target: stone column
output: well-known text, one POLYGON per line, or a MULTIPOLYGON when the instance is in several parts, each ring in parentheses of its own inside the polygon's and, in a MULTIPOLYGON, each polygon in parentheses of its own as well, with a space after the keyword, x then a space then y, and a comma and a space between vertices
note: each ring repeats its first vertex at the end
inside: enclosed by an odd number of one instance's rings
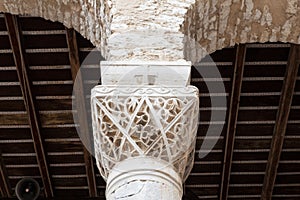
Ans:
POLYGON ((170 200, 180 200, 183 194, 182 185, 192 169, 194 157, 194 151, 197 131, 199 99, 197 88, 189 85, 190 77, 190 63, 183 61, 179 62, 101 62, 101 77, 102 85, 96 86, 92 91, 91 99, 93 118, 93 130, 95 142, 95 149, 97 164, 103 178, 107 181, 106 196, 108 200, 122 199, 127 200, 170 200))

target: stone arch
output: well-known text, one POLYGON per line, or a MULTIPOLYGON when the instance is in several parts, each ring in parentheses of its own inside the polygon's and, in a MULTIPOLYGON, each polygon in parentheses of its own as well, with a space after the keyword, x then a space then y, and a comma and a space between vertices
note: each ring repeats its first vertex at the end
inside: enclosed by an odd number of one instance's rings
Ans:
MULTIPOLYGON (((299 0, 279 0, 275 3, 267 0, 202 0, 166 1, 160 1, 152 0, 148 2, 155 4, 157 7, 153 6, 153 11, 149 12, 155 14, 158 8, 162 9, 162 15, 156 18, 166 16, 164 10, 177 10, 180 15, 176 16, 176 23, 169 23, 164 20, 161 22, 163 29, 170 30, 175 34, 180 33, 178 38, 181 38, 180 34, 184 35, 184 39, 181 44, 177 43, 170 43, 173 47, 163 50, 171 54, 175 51, 184 51, 184 57, 180 52, 174 56, 166 57, 167 60, 187 59, 195 62, 210 53, 228 46, 233 46, 238 43, 269 42, 287 42, 300 44, 300 4, 299 0), (202 47, 205 51, 199 51, 196 47, 202 47), (180 25, 181 30, 177 30, 177 25, 180 25), (185 5, 181 5, 182 1, 185 5)), ((113 22, 113 15, 121 14, 126 16, 127 11, 123 9, 120 14, 117 4, 121 0, 49 0, 45 1, 35 0, 4 0, 0 2, 0 12, 6 12, 14 14, 24 14, 41 17, 53 21, 58 21, 62 23, 67 27, 75 29, 82 35, 91 41, 102 53, 105 58, 109 57, 108 48, 117 48, 117 45, 109 45, 109 37, 117 31, 112 29, 121 27, 123 20, 113 22)), ((140 8, 143 4, 143 0, 135 0, 130 2, 133 11, 138 4, 140 8)), ((138 26, 132 28, 135 29, 140 26, 144 26, 144 22, 148 25, 152 26, 145 14, 144 21, 138 26)), ((137 12, 129 12, 132 14, 144 13, 142 9, 137 12)), ((156 19, 155 24, 160 22, 156 19)), ((157 54, 163 53, 158 50, 157 54)), ((171 37, 166 34, 167 39, 171 37)), ((129 45, 124 44, 125 47, 129 45)))
POLYGON ((185 49, 185 59, 197 62, 206 55, 225 47, 233 46, 240 43, 253 43, 258 42, 262 43, 269 42, 284 42, 300 44, 300 0, 280 0, 275 2, 266 0, 198 0, 195 4, 191 6, 187 13, 181 30, 185 35, 185 39, 184 43, 185 49), (197 50, 200 46, 204 51, 197 50))
POLYGON ((110 0, 96 0, 98 1, 90 0, 25 0, 2 0, 0 3, 0 12, 9 13, 19 15, 28 15, 37 17, 41 17, 48 20, 62 22, 67 28, 73 28, 77 31, 84 37, 90 40, 95 46, 99 48, 104 56, 106 52, 106 38, 108 38, 110 34, 110 23, 112 18, 110 0))

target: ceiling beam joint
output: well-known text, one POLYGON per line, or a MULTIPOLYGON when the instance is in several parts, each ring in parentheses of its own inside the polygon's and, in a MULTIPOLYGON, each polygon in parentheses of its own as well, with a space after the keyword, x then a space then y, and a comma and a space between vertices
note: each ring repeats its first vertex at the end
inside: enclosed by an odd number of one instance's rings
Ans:
MULTIPOLYGON (((69 50, 69 58, 71 69, 72 77, 74 85, 75 90, 73 91, 75 96, 77 113, 81 113, 78 119, 80 125, 79 129, 82 135, 83 133, 86 139, 90 138, 90 134, 89 125, 87 118, 87 114, 85 100, 85 96, 84 92, 82 79, 80 71, 80 65, 79 52, 77 42, 76 33, 74 29, 66 29, 66 37, 69 50)), ((94 164, 92 156, 87 149, 88 148, 83 147, 85 164, 86 168, 87 178, 89 189, 89 193, 90 197, 98 197, 97 191, 96 178, 94 170, 94 164)), ((90 139, 85 145, 92 146, 90 139)))
POLYGON ((5 198, 9 197, 8 198, 12 197, 12 191, 7 174, 6 168, 4 162, 1 151, 0 153, 0 187, 1 197, 7 197, 5 198))
POLYGON ((295 87, 297 78, 298 70, 300 63, 300 45, 291 44, 290 51, 285 75, 279 103, 279 107, 277 113, 276 122, 273 131, 273 135, 271 144, 271 148, 269 153, 267 165, 265 173, 262 191, 261 196, 261 200, 271 200, 277 174, 277 170, 278 168, 286 131, 287 124, 294 92, 295 87))
POLYGON ((28 115, 28 121, 30 126, 31 132, 32 137, 34 142, 34 148, 36 153, 39 169, 42 179, 44 188, 45 196, 48 197, 53 197, 53 190, 51 181, 46 157, 43 144, 43 140, 41 134, 40 117, 38 112, 35 106, 35 99, 32 92, 32 83, 29 76, 29 71, 24 58, 25 53, 24 48, 21 41, 22 37, 21 31, 19 27, 18 20, 17 16, 9 14, 5 14, 5 20, 9 36, 9 38, 13 54, 21 89, 24 100, 25 107, 28 115))
POLYGON ((243 74, 244 70, 246 51, 246 44, 241 44, 236 47, 236 53, 233 78, 232 82, 232 86, 230 102, 228 114, 228 122, 225 141, 224 154, 222 173, 219 198, 221 200, 227 200, 229 187, 230 177, 232 162, 233 153, 236 128, 238 114, 240 97, 241 91, 243 74))

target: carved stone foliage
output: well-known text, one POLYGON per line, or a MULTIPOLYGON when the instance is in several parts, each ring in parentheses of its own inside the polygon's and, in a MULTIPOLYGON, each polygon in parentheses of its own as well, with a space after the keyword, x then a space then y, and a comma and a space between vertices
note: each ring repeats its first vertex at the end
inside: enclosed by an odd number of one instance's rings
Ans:
POLYGON ((193 165, 195 140, 197 131, 199 99, 198 96, 198 89, 192 86, 185 87, 163 88, 155 86, 143 86, 143 88, 136 87, 96 86, 92 92, 93 127, 95 142, 95 147, 97 163, 103 177, 107 178, 108 174, 115 164, 128 158, 135 157, 150 157, 165 161, 175 169, 183 180, 187 177, 193 165))

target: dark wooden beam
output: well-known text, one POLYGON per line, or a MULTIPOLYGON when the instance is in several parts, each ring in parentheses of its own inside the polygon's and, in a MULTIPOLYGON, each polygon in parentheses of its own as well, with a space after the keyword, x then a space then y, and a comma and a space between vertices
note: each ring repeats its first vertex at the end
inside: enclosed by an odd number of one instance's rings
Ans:
POLYGON ((40 117, 38 112, 35 106, 35 99, 32 93, 32 88, 30 79, 28 75, 28 70, 24 57, 24 49, 21 40, 22 36, 20 31, 17 17, 10 14, 5 14, 5 20, 7 28, 9 34, 9 38, 14 57, 16 67, 24 102, 28 116, 28 120, 30 127, 32 136, 34 143, 34 148, 37 156, 37 160, 44 187, 45 195, 47 197, 53 197, 53 190, 49 173, 48 166, 45 153, 44 154, 43 140, 41 136, 40 125, 40 117))
MULTIPOLYGON (((49 198, 45 198, 39 197, 38 200, 77 200, 79 199, 78 197, 66 196, 65 197, 61 197, 49 198)), ((103 196, 99 197, 92 197, 88 198, 84 197, 80 197, 80 199, 81 200, 105 200, 107 199, 103 196)), ((16 198, 1 198, 1 200, 19 200, 16 198)))
POLYGON ((224 156, 222 174, 220 190, 219 199, 222 200, 227 200, 229 186, 231 169, 232 161, 232 157, 233 153, 235 136, 236 130, 236 126, 238 114, 240 97, 244 69, 246 50, 246 44, 242 44, 237 46, 233 77, 232 84, 231 96, 228 114, 228 121, 224 151, 224 156))
POLYGON ((271 144, 271 148, 269 154, 264 180, 261 196, 262 200, 272 200, 272 194, 277 174, 277 170, 282 150, 290 110, 294 92, 294 90, 297 78, 298 70, 300 62, 300 45, 295 45, 291 44, 290 52, 285 76, 283 83, 283 86, 280 99, 279 106, 277 113, 276 121, 273 132, 273 136, 271 144))
POLYGON ((199 200, 198 196, 190 189, 185 187, 184 190, 184 194, 182 200, 199 200))
POLYGON ((1 197, 12 197, 12 191, 9 181, 7 173, 3 159, 1 152, 0 153, 0 187, 1 197))
MULTIPOLYGON (((69 51, 69 57, 71 68, 72 77, 74 84, 75 90, 73 91, 75 96, 77 112, 79 115, 78 120, 80 125, 80 129, 81 135, 88 136, 85 137, 88 141, 85 142, 85 146, 86 145, 92 146, 90 138, 90 133, 88 121, 85 101, 85 97, 82 80, 80 71, 80 67, 79 52, 77 44, 76 34, 75 30, 71 29, 66 29, 66 35, 69 51)), ((84 151, 84 157, 86 169, 90 197, 97 197, 97 191, 96 178, 94 170, 93 158, 92 155, 88 152, 87 148, 83 147, 84 151)))

